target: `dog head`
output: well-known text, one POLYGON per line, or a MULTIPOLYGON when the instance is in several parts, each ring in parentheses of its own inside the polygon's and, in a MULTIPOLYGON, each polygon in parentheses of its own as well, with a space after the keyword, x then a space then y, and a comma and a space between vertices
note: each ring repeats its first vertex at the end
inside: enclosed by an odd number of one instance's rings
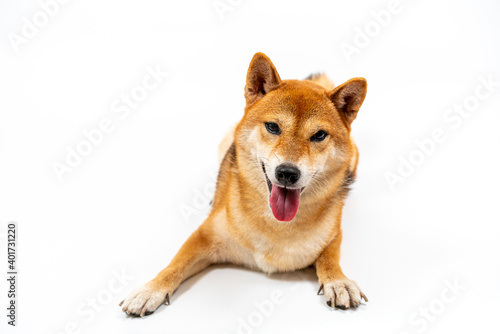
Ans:
POLYGON ((245 90, 246 107, 244 117, 237 127, 235 134, 235 140, 240 158, 244 160, 245 168, 253 184, 258 188, 268 193, 270 207, 275 218, 280 221, 291 221, 297 213, 301 196, 313 196, 314 190, 325 186, 324 179, 349 163, 350 141, 350 128, 365 97, 367 86, 366 80, 362 78, 354 78, 330 91, 308 80, 282 80, 273 64, 267 56, 258 52, 253 58, 248 69, 245 90))

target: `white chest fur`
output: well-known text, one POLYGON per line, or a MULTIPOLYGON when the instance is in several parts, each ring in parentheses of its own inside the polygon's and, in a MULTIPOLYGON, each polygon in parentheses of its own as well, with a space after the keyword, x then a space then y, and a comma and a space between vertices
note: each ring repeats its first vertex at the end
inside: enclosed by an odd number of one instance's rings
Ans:
POLYGON ((271 241, 263 237, 257 242, 254 243, 255 249, 253 253, 253 257, 258 268, 263 271, 269 273, 280 271, 291 271, 304 268, 314 263, 317 258, 324 248, 328 245, 330 232, 318 230, 304 232, 291 235, 289 233, 281 238, 275 235, 271 241))
MULTIPOLYGON (((335 221, 331 215, 318 222, 304 226, 293 222, 289 223, 273 223, 284 224, 271 233, 263 233, 255 229, 245 229, 245 233, 231 233, 224 215, 220 215, 215 220, 215 229, 219 245, 217 249, 215 262, 227 262, 240 264, 269 273, 281 271, 291 271, 304 268, 314 263, 322 251, 331 241, 335 237, 332 233, 335 221), (251 245, 250 249, 242 245, 251 245)), ((249 226, 246 222, 242 221, 240 226, 249 226)))

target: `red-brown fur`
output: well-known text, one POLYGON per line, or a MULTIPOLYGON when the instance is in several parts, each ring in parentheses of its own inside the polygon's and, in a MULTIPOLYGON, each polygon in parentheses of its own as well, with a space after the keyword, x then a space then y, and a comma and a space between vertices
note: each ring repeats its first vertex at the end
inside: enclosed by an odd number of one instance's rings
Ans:
POLYGON ((295 270, 314 265, 329 305, 342 308, 357 307, 364 296, 356 283, 346 278, 339 264, 340 254, 342 209, 349 185, 355 177, 358 155, 356 146, 350 137, 351 125, 366 95, 366 81, 361 78, 355 78, 335 88, 325 76, 317 75, 305 80, 282 80, 269 58, 258 52, 252 60, 247 75, 245 90, 246 105, 244 116, 221 148, 226 151, 220 167, 213 207, 208 218, 188 239, 168 266, 151 281, 133 292, 123 303, 123 310, 129 314, 142 315, 152 312, 171 295, 184 280, 214 263, 233 263, 268 272, 295 270), (298 212, 291 222, 279 222, 269 210, 269 191, 262 165, 267 169, 276 161, 297 164, 310 176, 301 196, 298 212), (270 134, 263 125, 267 122, 276 122, 283 131, 279 136, 270 134), (329 135, 321 142, 313 142, 309 139, 319 130, 325 130, 329 135))

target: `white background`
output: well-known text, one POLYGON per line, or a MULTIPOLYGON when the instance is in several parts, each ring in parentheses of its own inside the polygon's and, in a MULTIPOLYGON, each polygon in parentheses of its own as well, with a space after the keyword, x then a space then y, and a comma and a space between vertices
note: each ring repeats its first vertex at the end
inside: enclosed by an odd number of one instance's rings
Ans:
POLYGON ((219 16, 211 0, 183 1, 73 0, 66 4, 16 50, 9 40, 10 33, 21 35, 24 23, 41 10, 37 1, 0 1, 0 170, 1 268, 6 276, 6 222, 18 221, 18 327, 6 326, 7 280, 0 279, 1 331, 11 333, 71 333, 74 326, 81 333, 295 333, 314 332, 381 333, 451 333, 494 332, 498 330, 500 266, 499 161, 499 85, 458 125, 443 118, 449 108, 471 100, 482 76, 500 82, 499 5, 494 1, 400 1, 400 10, 381 31, 372 30, 368 45, 348 59, 341 51, 342 42, 353 45, 357 30, 376 23, 371 13, 387 9, 389 1, 296 1, 232 0, 232 9, 219 16), (167 265, 186 238, 201 224, 208 211, 203 193, 209 193, 217 167, 217 147, 226 130, 241 118, 244 106, 243 91, 247 66, 256 51, 262 51, 272 59, 283 79, 302 78, 313 72, 324 71, 338 84, 358 75, 368 79, 368 96, 352 129, 361 154, 358 180, 344 210, 343 272, 360 284, 370 301, 353 312, 328 309, 323 296, 316 296, 317 282, 313 270, 294 275, 267 275, 236 267, 217 266, 185 282, 171 299, 172 304, 143 319, 126 317, 117 305, 134 288, 149 280, 167 265), (59 180, 53 169, 53 162, 64 163, 68 150, 86 139, 81 131, 95 129, 103 118, 110 118, 115 126, 82 162, 59 180), (142 83, 147 66, 171 73, 125 120, 112 111, 113 102, 142 83), (447 137, 400 183, 391 189, 385 174, 397 172, 401 158, 419 155, 416 141, 428 138, 439 127, 447 137), (265 315, 254 305, 270 298, 276 289, 284 299, 265 315), (449 281, 463 287, 449 304, 441 302, 441 294, 449 281), (113 272, 126 271, 125 286, 115 281, 113 272), (429 320, 418 314, 431 307, 429 320), (97 311, 87 304, 95 297, 97 311), (242 321, 259 325, 243 328, 242 321))

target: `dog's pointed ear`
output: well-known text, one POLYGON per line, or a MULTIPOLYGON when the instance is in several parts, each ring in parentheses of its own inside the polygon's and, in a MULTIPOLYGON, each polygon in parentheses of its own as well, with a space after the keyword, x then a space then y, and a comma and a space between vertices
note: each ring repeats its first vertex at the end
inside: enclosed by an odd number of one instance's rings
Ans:
POLYGON ((330 98, 348 126, 353 122, 357 115, 359 109, 364 101, 367 91, 367 81, 363 78, 354 78, 333 89, 329 94, 330 98))
POLYGON ((269 58, 264 54, 259 52, 254 55, 251 61, 247 74, 245 90, 245 97, 247 106, 255 102, 260 99, 266 94, 272 90, 276 89, 281 83, 280 77, 275 67, 269 58))

